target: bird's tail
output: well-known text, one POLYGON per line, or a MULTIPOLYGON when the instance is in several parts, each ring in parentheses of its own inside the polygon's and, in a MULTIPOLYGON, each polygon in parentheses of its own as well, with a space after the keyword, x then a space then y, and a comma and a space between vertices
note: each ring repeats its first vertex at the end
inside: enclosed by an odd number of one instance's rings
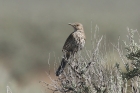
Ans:
POLYGON ((57 70, 56 72, 56 76, 59 76, 63 71, 67 63, 67 61, 64 57, 61 62, 61 64, 57 70))

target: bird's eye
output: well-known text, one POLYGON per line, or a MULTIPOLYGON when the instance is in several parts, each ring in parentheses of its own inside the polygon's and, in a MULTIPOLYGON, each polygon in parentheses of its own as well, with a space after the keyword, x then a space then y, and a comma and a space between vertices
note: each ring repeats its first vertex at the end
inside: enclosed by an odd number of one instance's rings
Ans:
POLYGON ((80 26, 78 24, 75 26, 80 26))

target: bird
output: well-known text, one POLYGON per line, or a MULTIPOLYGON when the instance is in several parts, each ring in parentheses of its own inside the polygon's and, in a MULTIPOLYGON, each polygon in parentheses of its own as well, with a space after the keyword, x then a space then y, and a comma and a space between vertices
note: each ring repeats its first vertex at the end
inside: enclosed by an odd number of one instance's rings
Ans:
POLYGON ((56 76, 59 76, 63 71, 66 65, 67 64, 70 57, 71 56, 73 56, 74 57, 77 52, 81 50, 82 50, 83 46, 84 48, 86 37, 84 31, 83 25, 80 23, 77 22, 73 23, 69 23, 68 25, 72 26, 74 29, 74 31, 70 34, 66 40, 62 49, 62 51, 64 55, 62 59, 61 63, 56 72, 56 76))

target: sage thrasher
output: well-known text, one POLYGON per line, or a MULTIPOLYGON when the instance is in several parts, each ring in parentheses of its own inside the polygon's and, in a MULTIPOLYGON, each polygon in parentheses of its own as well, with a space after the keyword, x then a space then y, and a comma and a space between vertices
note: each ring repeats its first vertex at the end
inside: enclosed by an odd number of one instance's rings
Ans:
POLYGON ((63 54, 64 52, 64 57, 62 59, 61 63, 56 72, 56 76, 59 76, 63 71, 65 67, 68 62, 68 60, 72 54, 73 56, 84 47, 85 43, 85 41, 86 37, 84 32, 83 25, 80 23, 69 23, 69 25, 71 25, 74 29, 74 30, 69 36, 66 40, 62 50, 63 54))

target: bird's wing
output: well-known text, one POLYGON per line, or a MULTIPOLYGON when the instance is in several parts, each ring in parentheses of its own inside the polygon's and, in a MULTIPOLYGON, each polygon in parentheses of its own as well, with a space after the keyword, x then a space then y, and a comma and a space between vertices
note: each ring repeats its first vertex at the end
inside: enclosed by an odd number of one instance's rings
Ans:
POLYGON ((63 47, 62 51, 69 52, 71 51, 72 53, 73 49, 74 45, 75 47, 75 39, 73 35, 73 33, 71 33, 65 42, 64 46, 63 47))

